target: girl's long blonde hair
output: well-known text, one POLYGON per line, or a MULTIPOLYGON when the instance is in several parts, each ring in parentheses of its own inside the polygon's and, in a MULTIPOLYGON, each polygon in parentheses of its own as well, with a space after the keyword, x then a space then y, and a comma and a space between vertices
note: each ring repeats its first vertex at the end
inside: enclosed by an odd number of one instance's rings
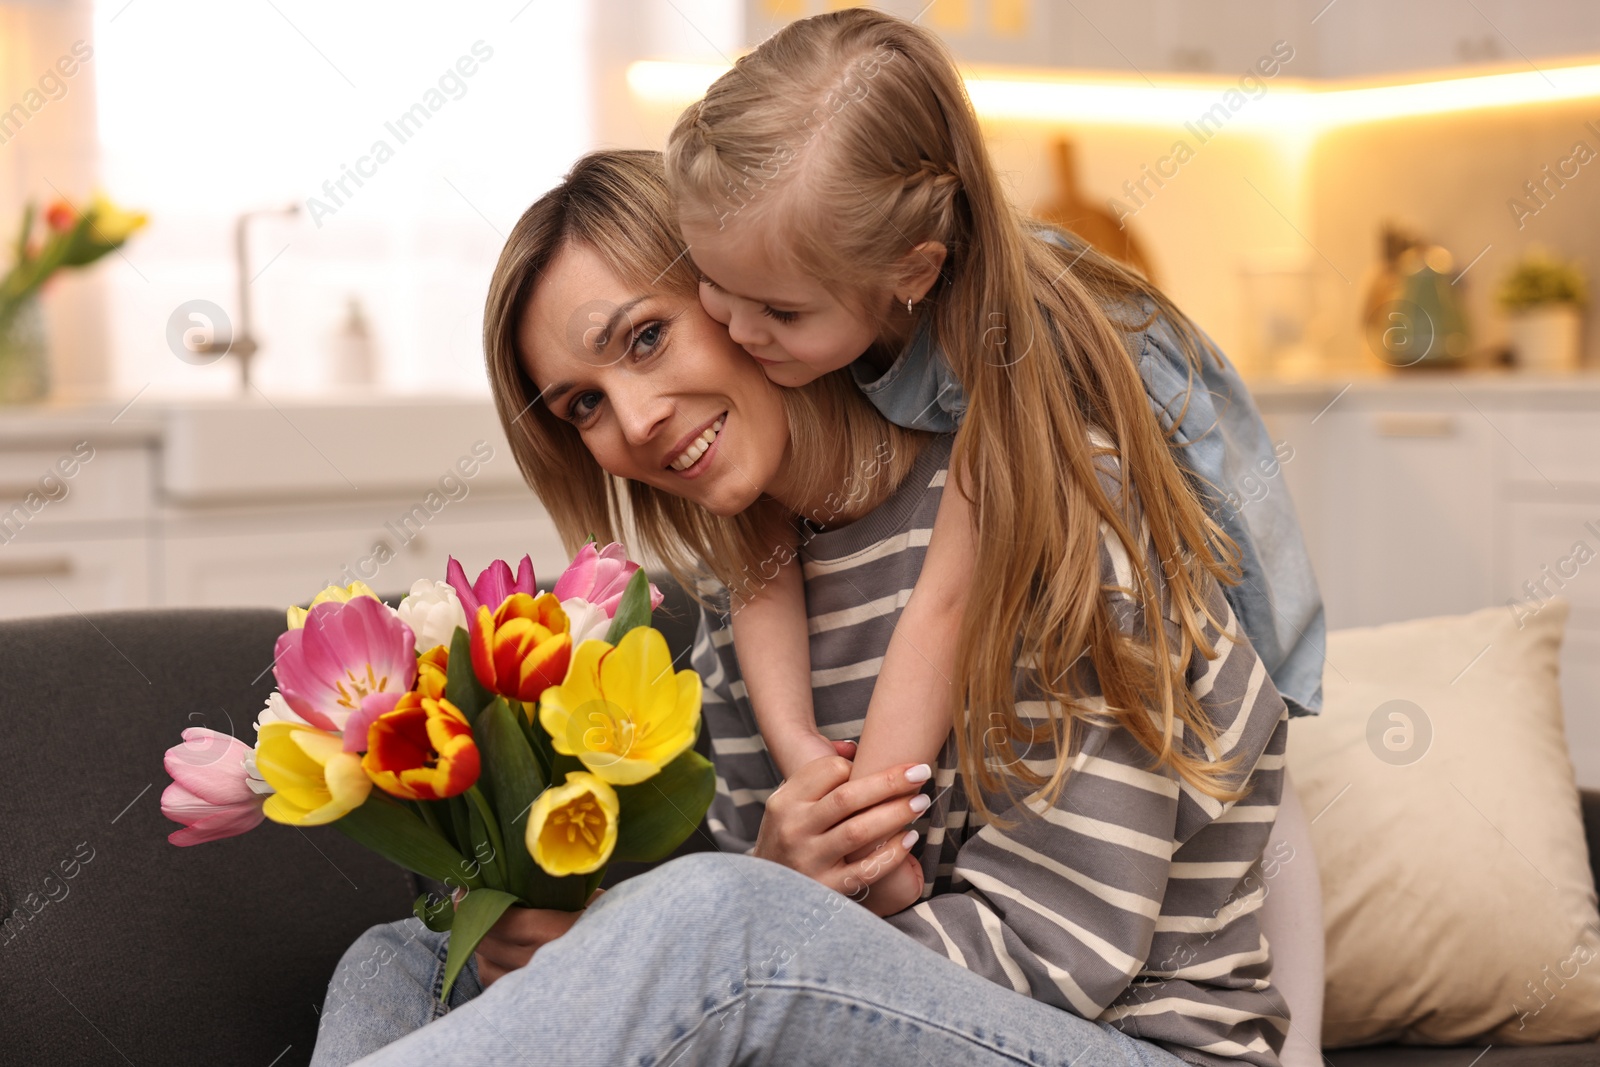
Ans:
POLYGON ((793 22, 740 60, 679 118, 668 143, 667 167, 680 212, 723 227, 755 225, 807 273, 887 321, 909 251, 924 241, 944 243, 949 255, 922 313, 933 315, 934 337, 964 385, 969 405, 951 459, 973 498, 979 550, 952 688, 960 766, 975 808, 992 817, 982 793, 1003 783, 1015 800, 1012 778, 1055 801, 1071 761, 1058 758, 1048 778, 1021 762, 1026 747, 1046 740, 1069 752, 1074 721, 1108 714, 1129 730, 1161 766, 1221 801, 1244 795, 1232 762, 1216 758, 1216 729, 1185 681, 1192 654, 1219 655, 1204 635, 1207 622, 1223 628, 1206 604, 1214 582, 1238 582, 1239 549, 1205 510, 1161 429, 1124 336, 1150 323, 1111 319, 1106 309, 1144 298, 1175 327, 1195 381, 1206 347, 1195 326, 1144 277, 1090 250, 1071 253, 1039 239, 1003 193, 954 62, 936 37, 909 22, 866 9, 850 9, 793 22), (1141 621, 1132 637, 1120 630, 1100 583, 1101 524, 1127 549, 1141 621), (1020 654, 1031 659, 1050 719, 1042 726, 1024 720, 1016 709, 1014 668, 1020 654), (1103 490, 1088 437, 1093 429, 1108 436, 1120 468, 1120 492, 1103 490), (1068 668, 1087 650, 1105 703, 1099 710, 1068 668), (1166 582, 1155 582, 1140 526, 1151 540, 1166 582))
MULTIPOLYGON (((642 292, 669 292, 698 305, 696 275, 673 225, 672 201, 665 181, 661 153, 651 151, 599 151, 580 158, 562 182, 527 209, 508 236, 489 284, 483 330, 487 367, 501 423, 522 474, 546 505, 569 552, 592 534, 602 541, 625 540, 657 558, 692 595, 706 573, 725 584, 735 598, 751 595, 773 577, 794 539, 788 512, 766 496, 740 515, 722 518, 682 498, 643 483, 612 477, 597 465, 574 426, 550 412, 527 373, 517 335, 540 276, 563 249, 574 243, 594 249, 617 277, 642 292)), ((852 498, 851 512, 864 513, 877 505, 908 473, 926 436, 888 424, 861 395, 846 374, 829 375, 802 389, 779 389, 790 424, 791 467, 810 479, 794 488, 803 499, 819 499, 847 484, 861 488, 852 498), (859 472, 870 467, 878 475, 859 484, 859 472)))

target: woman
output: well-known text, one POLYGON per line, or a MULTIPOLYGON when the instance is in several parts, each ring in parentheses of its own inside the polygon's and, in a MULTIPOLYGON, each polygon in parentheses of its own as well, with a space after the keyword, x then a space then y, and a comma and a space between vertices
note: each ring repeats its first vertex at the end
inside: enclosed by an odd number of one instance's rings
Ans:
MULTIPOLYGON (((1222 802, 1180 774, 1152 772, 1148 752, 1107 715, 1086 715, 1074 726, 1071 771, 1054 800, 986 795, 996 821, 977 826, 947 746, 930 806, 908 800, 930 776, 902 766, 854 783, 844 758, 818 759, 774 791, 718 795, 711 825, 724 847, 752 852, 686 857, 617 887, 576 919, 535 912, 535 953, 516 970, 481 958, 482 995, 463 981, 453 1014, 385 1048, 368 1062, 520 1062, 854 1062, 865 1047, 885 1063, 1275 1063, 1287 1017, 1259 933, 1260 865, 1281 789, 1285 707, 1247 644, 1212 640, 1212 659, 1197 650, 1179 661, 1208 722, 1177 730, 1178 744, 1236 786, 1222 802), (899 864, 914 844, 906 823, 926 825, 931 896, 885 922, 842 900, 899 864)), ((681 567, 686 543, 741 559, 773 540, 765 498, 829 527, 804 546, 815 666, 825 681, 870 663, 888 637, 880 619, 915 581, 917 546, 942 492, 949 439, 897 431, 868 411, 846 382, 779 391, 699 307, 692 274, 679 267, 654 154, 615 153, 590 157, 518 224, 491 292, 491 351, 514 349, 514 365, 491 356, 502 413, 523 464, 564 532, 611 530, 618 488, 594 468, 622 477, 644 539, 681 567), (690 440, 711 432, 713 444, 691 478, 671 468, 690 440), (532 381, 539 404, 516 403, 532 381)), ((441 943, 426 936, 407 941, 396 923, 357 942, 345 964, 376 961, 368 992, 349 1010, 331 994, 316 1063, 344 1063, 424 1022, 441 943), (378 1020, 376 1004, 401 1014, 378 1020)), ((725 640, 725 622, 704 624, 695 660, 709 687, 706 714, 720 770, 753 780, 737 763, 762 757, 725 640)), ((845 688, 818 698, 819 725, 840 739, 860 725, 845 688)), ((1110 536, 1098 546, 1104 583, 1128 587, 1134 563, 1110 536)), ((1127 633, 1137 629, 1138 601, 1110 593, 1110 614, 1127 633)), ((1054 765, 1051 746, 1023 749, 1019 762, 1054 765)), ((1114 457, 1099 456, 1107 493, 1118 486, 1114 457)), ((1082 689, 1092 704, 1099 682, 1083 660, 1082 689)), ((1143 569, 1159 575, 1164 562, 1149 555, 1143 569)), ((1209 607, 1230 619, 1214 588, 1209 607)))

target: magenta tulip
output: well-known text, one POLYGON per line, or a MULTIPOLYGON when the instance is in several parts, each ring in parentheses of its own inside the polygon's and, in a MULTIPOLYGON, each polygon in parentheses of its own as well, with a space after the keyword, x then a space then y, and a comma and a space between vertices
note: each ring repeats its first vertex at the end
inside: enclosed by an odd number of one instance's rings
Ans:
POLYGON ((245 760, 253 753, 251 747, 230 736, 206 728, 185 728, 182 743, 167 750, 163 765, 173 780, 160 797, 162 814, 185 827, 169 835, 170 843, 184 847, 243 834, 261 822, 266 795, 255 793, 248 784, 245 760))
MULTIPOLYGON (((641 565, 628 559, 625 548, 619 543, 613 542, 597 550, 594 541, 584 544, 570 565, 557 581, 553 591, 558 600, 563 601, 573 598, 579 598, 603 610, 608 618, 614 617, 627 584, 641 565)), ((652 583, 650 587, 650 606, 652 611, 660 605, 664 595, 652 583)))
POLYGON ((392 610, 378 600, 362 596, 343 603, 327 602, 311 608, 303 628, 286 631, 277 640, 274 673, 284 699, 307 723, 320 729, 339 732, 367 698, 378 693, 403 693, 413 685, 417 671, 413 632, 392 610))
POLYGON ((475 583, 468 584, 462 565, 451 556, 448 560, 446 578, 457 594, 469 622, 476 619, 478 606, 486 607, 492 615, 513 593, 524 593, 534 597, 537 593, 533 565, 529 556, 525 555, 520 562, 514 580, 509 566, 504 560, 495 560, 481 572, 475 583))

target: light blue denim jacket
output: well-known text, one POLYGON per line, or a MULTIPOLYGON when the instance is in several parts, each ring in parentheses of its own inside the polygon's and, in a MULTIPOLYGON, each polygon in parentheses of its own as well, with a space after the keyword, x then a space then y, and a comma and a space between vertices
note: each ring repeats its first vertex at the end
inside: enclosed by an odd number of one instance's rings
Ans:
MULTIPOLYGON (((1209 351, 1198 381, 1204 388, 1190 392, 1190 364, 1164 315, 1128 338, 1154 411, 1164 431, 1183 415, 1171 439, 1178 462, 1199 479, 1203 504, 1241 550, 1242 581, 1224 588, 1225 597, 1293 716, 1320 713, 1326 630, 1322 600, 1274 445, 1239 373, 1203 331, 1198 331, 1209 351), (1264 487, 1264 495, 1246 494, 1247 487, 1264 487)), ((930 317, 925 315, 912 340, 887 371, 876 377, 859 361, 851 366, 857 385, 887 419, 901 426, 938 433, 952 433, 966 413, 966 399, 959 381, 932 339, 930 317)), ((1077 250, 1076 239, 1042 228, 1039 236, 1077 250)), ((1142 322, 1156 311, 1147 298, 1132 322, 1142 322)))

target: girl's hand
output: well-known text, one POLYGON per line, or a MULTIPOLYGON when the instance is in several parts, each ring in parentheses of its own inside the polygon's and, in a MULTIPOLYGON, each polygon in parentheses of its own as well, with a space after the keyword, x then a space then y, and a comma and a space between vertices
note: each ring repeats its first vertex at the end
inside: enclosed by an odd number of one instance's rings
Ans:
MULTIPOLYGON (((566 933, 584 913, 583 909, 573 912, 548 909, 535 909, 512 905, 501 917, 479 943, 475 952, 481 986, 486 990, 500 977, 527 964, 538 949, 566 933)), ((604 890, 597 888, 586 903, 590 906, 603 894, 604 890)))
POLYGON ((783 736, 768 737, 764 739, 776 765, 783 777, 789 777, 816 759, 838 755, 853 759, 855 742, 833 742, 813 728, 806 730, 796 730, 783 736))
POLYGON ((932 774, 927 764, 901 765, 852 781, 850 760, 836 754, 813 760, 769 795, 753 854, 789 867, 847 896, 857 897, 863 888, 881 880, 905 859, 916 837, 899 831, 917 816, 908 803, 932 774), (867 851, 852 861, 850 856, 867 851))
POLYGON ((880 917, 887 917, 914 905, 922 895, 924 876, 922 866, 915 856, 908 855, 877 882, 867 887, 865 896, 858 899, 859 903, 880 917))

